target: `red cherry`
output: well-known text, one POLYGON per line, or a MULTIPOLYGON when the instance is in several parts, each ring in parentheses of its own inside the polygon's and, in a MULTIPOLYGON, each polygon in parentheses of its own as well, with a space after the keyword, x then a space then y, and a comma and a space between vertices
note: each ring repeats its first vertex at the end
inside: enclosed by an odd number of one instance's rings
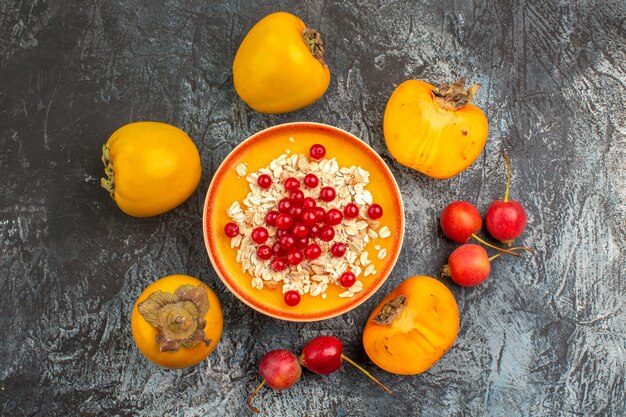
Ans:
POLYGON ((292 207, 292 202, 287 198, 283 198, 278 202, 277 207, 279 212, 282 213, 288 213, 290 208, 292 207))
POLYGON ((293 218, 288 214, 284 213, 280 213, 277 217, 276 220, 276 224, 277 228, 285 230, 290 228, 293 223, 293 218))
POLYGON ((300 220, 302 216, 303 209, 301 207, 293 206, 289 209, 288 213, 292 216, 292 218, 295 220, 300 220))
POLYGON ((453 281, 460 285, 469 287, 479 285, 487 279, 491 272, 490 259, 486 251, 482 246, 474 244, 465 244, 456 248, 450 255, 448 259, 448 264, 443 267, 442 271, 442 275, 451 277, 453 281))
POLYGON ((334 238, 335 234, 335 230, 330 226, 324 226, 320 229, 319 234, 319 239, 326 242, 330 241, 334 238))
POLYGON ((305 198, 304 193, 300 190, 295 190, 290 193, 289 199, 292 204, 293 205, 298 206, 302 206, 304 198, 305 198))
POLYGON ((279 272, 285 270, 287 266, 287 263, 285 259, 280 257, 275 257, 270 263, 271 268, 275 271, 279 272))
POLYGON ((383 214, 383 210, 381 206, 378 204, 372 204, 368 209, 367 211, 368 217, 375 220, 381 218, 383 214))
POLYGON ((342 287, 346 288, 350 288, 356 281, 356 277, 354 273, 347 271, 343 273, 342 273, 339 278, 339 283, 342 287))
POLYGON ((317 187, 319 183, 319 179, 318 178, 315 174, 311 173, 307 174, 306 174, 303 180, 304 184, 309 188, 313 188, 317 187))
POLYGON ((281 257, 286 255, 286 251, 281 246, 279 241, 276 241, 272 246, 271 251, 272 249, 272 254, 277 257, 281 257))
POLYGON ((304 210, 316 207, 316 203, 314 199, 310 197, 307 197, 303 200, 302 207, 304 210))
POLYGON ((230 222, 225 225, 224 230, 225 233, 227 237, 233 238, 239 234, 239 228, 237 224, 233 222, 230 222))
POLYGON ((346 218, 351 219, 358 217, 359 213, 359 209, 357 205, 354 203, 348 203, 344 208, 344 209, 343 213, 346 218))
POLYGON ((320 228, 319 226, 314 224, 314 225, 309 226, 309 232, 308 236, 311 238, 315 238, 319 236, 320 228))
POLYGON ((301 299, 300 295, 297 291, 291 290, 289 291, 288 291, 284 294, 284 298, 285 304, 292 307, 298 305, 301 299))
POLYGON ((317 223, 317 216, 314 209, 307 209, 303 211, 302 218, 301 218, 305 225, 311 226, 317 223))
POLYGON ((279 213, 278 211, 272 210, 267 213, 265 217, 265 221, 268 226, 275 226, 276 224, 276 220, 279 213))
POLYGON ((284 182, 284 186, 287 191, 293 191, 297 190, 300 186, 300 183, 296 178, 292 177, 288 177, 284 182))
POLYGON ((319 160, 323 158, 326 154, 326 150, 324 146, 320 144, 315 144, 311 146, 310 151, 310 157, 315 160, 319 160))
POLYGON ((307 236, 308 236, 308 227, 303 223, 297 222, 296 224, 295 222, 291 229, 291 233, 297 238, 303 238, 307 236))
POLYGON ((328 225, 333 226, 337 225, 341 223, 343 219, 343 215, 340 210, 334 208, 329 210, 328 210, 325 217, 325 223, 328 225))
POLYGON ((297 265, 301 263, 303 261, 304 257, 302 251, 295 249, 293 249, 288 251, 287 256, 287 260, 289 264, 293 265, 297 265))
POLYGON ((304 252, 306 259, 311 260, 317 259, 321 254, 322 253, 321 249, 319 245, 315 243, 312 243, 307 246, 304 252))
POLYGON ((308 246, 309 242, 309 238, 308 237, 304 237, 302 238, 296 238, 295 240, 297 249, 303 250, 308 246))
POLYGON ((261 188, 266 189, 270 188, 272 184, 272 180, 270 176, 266 174, 262 174, 257 178, 257 183, 261 188))
POLYGON ((321 223, 325 221, 325 217, 326 213, 324 209, 321 207, 316 207, 314 208, 316 216, 316 221, 317 223, 321 223))
POLYGON ((485 215, 487 229, 493 237, 507 245, 509 245, 517 238, 523 234, 527 223, 527 215, 523 206, 516 200, 510 199, 507 201, 497 200, 490 205, 485 215))
POLYGON ((269 246, 265 245, 260 245, 257 249, 256 253, 258 258, 262 260, 269 260, 272 256, 272 250, 269 246))
POLYGON ((336 257, 340 257, 346 254, 346 249, 347 249, 345 244, 341 242, 336 242, 338 243, 333 244, 330 249, 332 256, 336 257))
POLYGON ((330 187, 326 186, 328 187, 323 187, 320 191, 319 197, 324 201, 329 202, 334 200, 336 196, 336 192, 334 188, 330 187))
POLYGON ((258 227, 254 229, 253 229, 251 233, 251 237, 254 242, 258 244, 263 244, 268 239, 269 235, 267 230, 263 227, 258 227))
POLYGON ((445 236, 454 241, 460 243, 464 243, 468 241, 470 237, 481 229, 482 225, 482 218, 477 208, 469 202, 461 201, 455 201, 444 208, 441 215, 440 222, 441 227, 445 236))

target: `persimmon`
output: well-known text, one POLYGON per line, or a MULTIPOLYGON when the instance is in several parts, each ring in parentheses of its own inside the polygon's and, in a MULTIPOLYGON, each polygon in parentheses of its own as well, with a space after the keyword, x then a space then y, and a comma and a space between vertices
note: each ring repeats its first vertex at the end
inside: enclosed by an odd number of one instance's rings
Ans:
POLYGON ((131 317, 132 334, 138 348, 148 359, 161 366, 169 368, 183 368, 197 364, 207 357, 217 346, 223 330, 223 316, 220 302, 215 293, 206 285, 194 277, 183 275, 172 275, 161 278, 147 287, 136 300, 131 317))
POLYGON ((398 162, 433 178, 444 179, 456 175, 470 166, 477 158, 485 147, 488 131, 488 121, 481 109, 470 103, 480 85, 473 85, 466 90, 464 81, 460 80, 452 84, 442 84, 438 88, 422 80, 407 80, 399 85, 392 94, 385 109, 383 127, 386 144, 391 154, 398 162))
POLYGON ((446 286, 434 278, 426 276, 415 276, 404 281, 382 300, 371 314, 366 324, 363 335, 363 345, 368 356, 379 367, 389 372, 407 375, 422 373, 434 365, 452 345, 457 336, 459 327, 459 316, 457 304, 452 293, 446 286))

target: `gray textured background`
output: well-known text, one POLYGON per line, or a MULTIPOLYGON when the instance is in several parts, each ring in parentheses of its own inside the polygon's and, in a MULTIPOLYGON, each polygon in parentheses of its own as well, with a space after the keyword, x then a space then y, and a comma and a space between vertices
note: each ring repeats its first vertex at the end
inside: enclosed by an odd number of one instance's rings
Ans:
POLYGON ((333 333, 345 341, 347 354, 367 366, 397 393, 391 398, 349 366, 326 378, 307 373, 297 386, 282 393, 263 392, 256 402, 267 416, 486 416, 625 415, 625 277, 626 200, 625 79, 626 6, 621 1, 455 1, 391 2, 358 0, 260 1, 12 1, 0 1, 0 405, 2 415, 246 415, 245 397, 258 382, 256 365, 265 351, 280 347, 296 350, 316 334, 333 333), (406 238, 399 262, 383 289, 358 309, 333 320, 307 324, 284 323, 253 312, 225 290, 208 261, 202 239, 201 218, 204 193, 217 166, 235 145, 256 131, 285 121, 320 121, 346 129, 370 144, 389 164, 401 187, 407 216, 406 238), (359 342, 364 321, 375 304, 402 279, 417 274, 435 275, 455 245, 444 239, 438 227, 438 213, 455 198, 473 201, 482 210, 502 194, 504 182, 503 148, 513 160, 512 197, 524 202, 530 222, 521 242, 538 250, 535 256, 498 259, 491 278, 477 289, 464 289, 445 281, 458 299, 462 325, 455 346, 427 373, 409 378, 385 373, 368 361, 359 342), (476 100, 490 120, 489 141, 480 159, 464 173, 447 181, 435 181, 394 163, 384 145, 381 123, 386 101, 397 84, 411 77, 436 83, 461 77, 483 85, 476 100), (200 188, 183 206, 165 215, 145 220, 124 216, 97 182, 102 173, 99 148, 114 130, 125 123, 145 119, 169 122, 186 130, 200 148, 204 170, 200 188), (332 80, 326 96, 306 109, 272 117, 254 112, 239 100, 232 85, 231 63, 244 34, 262 15, 279 10, 291 11, 324 35, 332 80), (164 370, 152 365, 137 352, 130 335, 129 316, 135 298, 147 284, 169 273, 187 273, 201 278, 217 291, 225 309, 225 332, 216 352, 206 361, 188 370, 164 370))

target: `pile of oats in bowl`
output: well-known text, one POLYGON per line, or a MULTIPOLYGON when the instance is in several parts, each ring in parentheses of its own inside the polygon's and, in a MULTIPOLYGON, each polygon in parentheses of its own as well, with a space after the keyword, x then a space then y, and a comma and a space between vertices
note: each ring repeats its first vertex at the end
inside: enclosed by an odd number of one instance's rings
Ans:
MULTIPOLYGON (((281 285, 286 304, 292 306, 299 303, 301 294, 326 298, 328 285, 337 285, 346 289, 338 297, 351 297, 363 289, 363 280, 378 274, 366 248, 369 241, 387 238, 392 234, 387 226, 379 227, 382 210, 366 187, 369 182, 369 172, 358 166, 340 167, 335 159, 325 159, 325 150, 321 144, 311 146, 310 155, 284 153, 256 172, 248 174, 246 164, 241 164, 234 168, 240 177, 246 177, 250 190, 242 203, 235 201, 226 211, 231 221, 224 227, 225 234, 231 238, 231 247, 237 249, 236 260, 251 277, 253 288, 277 289, 281 285)), ((375 245, 375 256, 382 261, 386 256, 386 249, 375 245)))

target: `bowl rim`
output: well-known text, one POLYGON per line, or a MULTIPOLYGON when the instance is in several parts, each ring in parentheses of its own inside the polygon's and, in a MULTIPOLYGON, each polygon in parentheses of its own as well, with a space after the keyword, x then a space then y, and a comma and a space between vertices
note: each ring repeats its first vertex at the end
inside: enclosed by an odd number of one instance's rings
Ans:
POLYGON ((306 122, 289 122, 271 126, 254 133, 237 145, 224 159, 214 173, 206 193, 202 216, 203 236, 206 250, 211 263, 215 271, 222 282, 231 293, 242 302, 254 310, 270 317, 286 321, 297 322, 312 322, 324 320, 339 316, 356 308, 373 296, 387 280, 396 264, 403 247, 405 228, 405 219, 404 206, 401 192, 396 180, 391 171, 383 159, 370 145, 346 130, 330 125, 322 123, 304 121, 306 122), (315 128, 332 131, 333 133, 345 136, 354 141, 365 150, 388 176, 397 196, 397 204, 399 208, 400 216, 396 223, 399 227, 400 235, 396 253, 390 258, 384 271, 384 277, 378 279, 376 285, 369 287, 368 292, 363 296, 330 311, 325 314, 297 315, 283 315, 273 312, 253 303, 248 296, 237 290, 235 281, 225 276, 228 271, 213 257, 212 244, 208 236, 209 204, 209 199, 224 170, 228 168, 226 162, 238 154, 252 142, 276 130, 291 129, 299 129, 315 128))

